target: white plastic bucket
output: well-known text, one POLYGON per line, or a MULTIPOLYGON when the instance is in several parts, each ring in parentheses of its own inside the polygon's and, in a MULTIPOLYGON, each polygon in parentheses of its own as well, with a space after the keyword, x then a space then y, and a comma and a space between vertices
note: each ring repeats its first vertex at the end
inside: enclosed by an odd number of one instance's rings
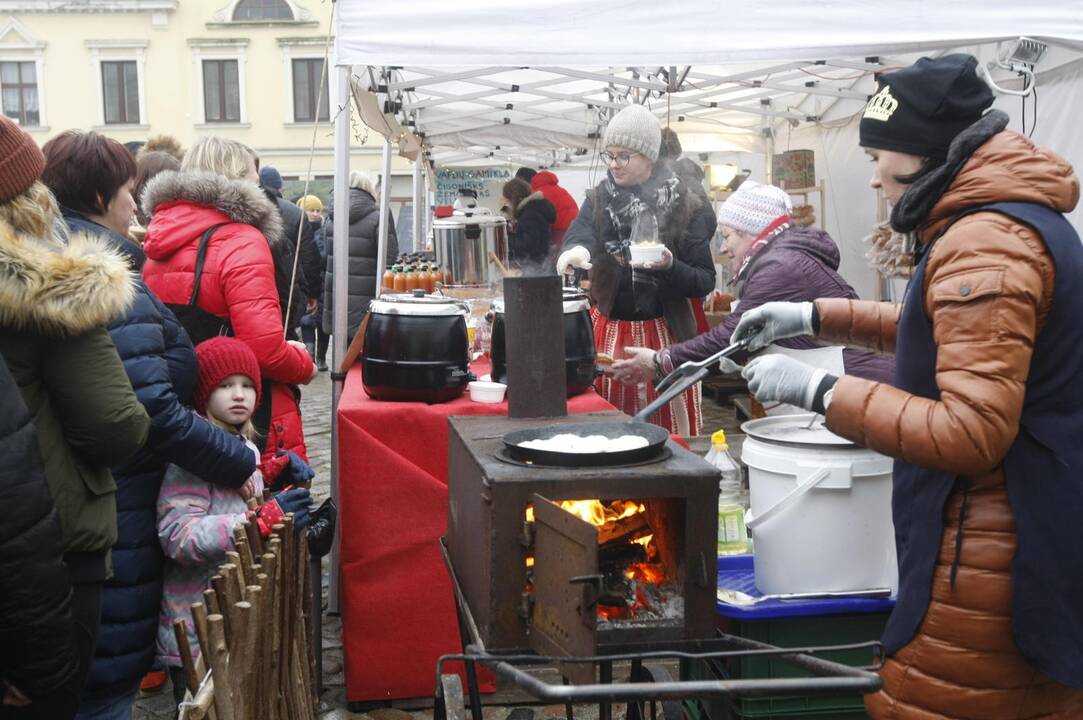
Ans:
POLYGON ((756 586, 763 594, 827 592, 890 588, 895 595, 898 577, 891 506, 892 486, 892 460, 878 453, 852 445, 819 425, 806 430, 812 415, 767 418, 746 423, 741 460, 748 466, 751 506, 745 520, 753 535, 756 586), (786 441, 787 437, 799 438, 800 442, 786 441))

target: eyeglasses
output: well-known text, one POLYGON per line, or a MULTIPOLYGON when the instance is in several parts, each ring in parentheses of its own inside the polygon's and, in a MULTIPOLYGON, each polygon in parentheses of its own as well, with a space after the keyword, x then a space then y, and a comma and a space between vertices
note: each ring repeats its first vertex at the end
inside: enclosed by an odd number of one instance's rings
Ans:
POLYGON ((638 155, 638 153, 622 153, 614 154, 607 151, 603 151, 600 156, 603 162, 607 165, 622 168, 628 165, 633 156, 638 155))

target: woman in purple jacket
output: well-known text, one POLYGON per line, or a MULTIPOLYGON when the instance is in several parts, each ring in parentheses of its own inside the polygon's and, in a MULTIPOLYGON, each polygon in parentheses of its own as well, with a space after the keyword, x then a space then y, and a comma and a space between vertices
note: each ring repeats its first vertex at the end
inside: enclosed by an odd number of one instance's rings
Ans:
MULTIPOLYGON (((722 205, 717 220, 724 240, 724 250, 731 258, 740 300, 735 310, 721 323, 706 333, 659 351, 643 348, 625 348, 629 358, 612 365, 616 379, 623 383, 644 382, 669 372, 686 361, 703 359, 726 347, 743 313, 770 301, 809 301, 822 297, 857 298, 855 291, 837 272, 840 260, 839 250, 833 239, 823 230, 795 226, 790 218, 791 200, 785 192, 773 186, 747 181, 722 205)), ((847 374, 890 383, 894 377, 894 357, 846 347, 843 351, 843 363, 847 374)), ((810 337, 803 336, 777 341, 779 346, 793 350, 809 350, 821 347, 810 337)))

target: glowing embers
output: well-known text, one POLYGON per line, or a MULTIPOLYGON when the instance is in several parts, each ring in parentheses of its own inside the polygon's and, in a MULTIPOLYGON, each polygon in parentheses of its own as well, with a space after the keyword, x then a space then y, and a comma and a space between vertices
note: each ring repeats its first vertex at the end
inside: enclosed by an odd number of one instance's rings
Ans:
MULTIPOLYGON (((655 539, 656 533, 652 525, 664 521, 660 506, 649 512, 650 501, 585 499, 554 501, 562 510, 597 528, 598 538, 597 567, 602 579, 597 600, 597 617, 600 628, 683 619, 683 598, 676 569, 667 567, 655 539)), ((526 557, 528 572, 528 590, 532 589, 532 568, 536 565, 533 555, 526 557)), ((529 523, 534 521, 533 508, 527 505, 526 518, 529 523)))

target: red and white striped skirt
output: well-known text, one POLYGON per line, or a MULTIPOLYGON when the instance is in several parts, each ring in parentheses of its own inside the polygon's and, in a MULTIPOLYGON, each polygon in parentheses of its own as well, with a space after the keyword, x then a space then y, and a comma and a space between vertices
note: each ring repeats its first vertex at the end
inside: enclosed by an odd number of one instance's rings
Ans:
MULTIPOLYGON (((624 358, 624 347, 643 347, 659 350, 676 343, 664 318, 642 321, 614 320, 602 315, 595 307, 591 311, 596 351, 618 359, 624 358)), ((697 384, 672 401, 665 407, 648 418, 649 422, 668 429, 672 433, 687 437, 700 434, 702 425, 700 384, 697 384)), ((604 374, 595 381, 595 388, 599 394, 618 409, 633 416, 656 398, 653 384, 626 385, 615 380, 611 375, 604 374)))

